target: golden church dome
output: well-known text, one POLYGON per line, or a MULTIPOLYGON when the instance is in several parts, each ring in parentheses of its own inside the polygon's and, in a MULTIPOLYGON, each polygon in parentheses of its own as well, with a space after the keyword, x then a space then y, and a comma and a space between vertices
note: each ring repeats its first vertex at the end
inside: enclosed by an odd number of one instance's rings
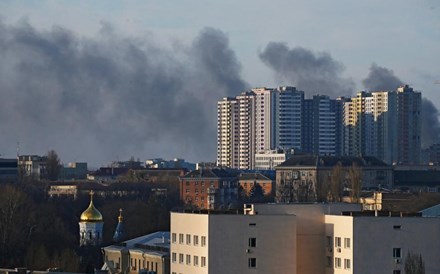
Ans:
POLYGON ((88 208, 81 214, 80 219, 81 222, 102 222, 103 220, 102 214, 97 210, 93 204, 93 192, 90 193, 91 197, 90 203, 88 208))

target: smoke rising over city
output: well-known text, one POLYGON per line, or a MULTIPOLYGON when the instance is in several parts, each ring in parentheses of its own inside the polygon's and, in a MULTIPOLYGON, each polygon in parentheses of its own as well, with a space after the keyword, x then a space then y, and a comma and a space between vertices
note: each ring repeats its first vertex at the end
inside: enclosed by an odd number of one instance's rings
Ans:
MULTIPOLYGON (((12 156, 18 140, 21 154, 44 154, 50 149, 55 149, 63 160, 74 161, 87 161, 93 165, 127 159, 132 155, 142 159, 156 157, 182 157, 191 161, 216 160, 216 102, 226 96, 234 96, 251 87, 241 76, 241 65, 230 45, 227 35, 218 29, 203 28, 195 39, 187 45, 178 43, 169 48, 156 44, 154 35, 141 38, 126 36, 114 30, 110 24, 103 24, 99 32, 92 38, 81 37, 65 28, 54 27, 50 30, 37 30, 25 21, 11 26, 0 22, 0 91, 1 155, 12 156)), ((270 42, 259 55, 260 60, 273 70, 280 85, 293 85, 306 92, 308 96, 319 93, 335 97, 352 95, 356 90, 354 82, 343 76, 344 66, 327 53, 315 53, 308 49, 299 47, 291 48, 282 43, 270 42)), ((401 82, 391 70, 373 64, 363 84, 369 90, 395 89, 401 82)), ((423 99, 423 146, 439 140, 440 129, 437 109, 429 100, 423 99)))
POLYGON ((300 47, 290 48, 285 44, 277 42, 270 42, 266 47, 259 55, 260 59, 274 71, 276 77, 280 81, 289 85, 293 85, 300 89, 305 91, 308 96, 316 94, 324 94, 334 98, 341 96, 349 96, 355 91, 355 84, 351 79, 342 77, 342 74, 345 68, 343 64, 332 58, 332 56, 326 52, 320 53, 315 53, 308 49, 300 47))
POLYGON ((209 28, 203 29, 189 47, 181 46, 168 50, 153 44, 154 38, 144 39, 125 37, 115 32, 110 25, 103 25, 99 33, 92 39, 77 36, 68 30, 58 27, 45 31, 36 30, 25 22, 14 26, 0 24, 0 70, 2 77, 0 83, 0 122, 2 126, 2 145, 14 148, 18 140, 23 153, 44 153, 54 147, 62 159, 67 156, 71 160, 107 163, 112 160, 125 160, 131 155, 144 158, 164 155, 209 160, 215 158, 215 121, 216 101, 220 98, 244 90, 248 85, 240 78, 240 65, 234 53, 229 47, 228 37, 220 31, 209 28))

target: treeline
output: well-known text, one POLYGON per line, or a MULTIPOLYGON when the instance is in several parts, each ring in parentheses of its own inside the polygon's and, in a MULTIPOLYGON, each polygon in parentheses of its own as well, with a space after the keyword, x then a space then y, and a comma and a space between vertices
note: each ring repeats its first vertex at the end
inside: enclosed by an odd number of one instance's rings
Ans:
MULTIPOLYGON (((0 267, 4 268, 15 267, 24 267, 35 270, 45 270, 49 268, 60 268, 64 271, 75 272, 85 272, 87 266, 81 264, 81 251, 79 247, 79 216, 87 207, 90 201, 88 195, 80 196, 76 199, 70 198, 49 198, 43 184, 37 185, 30 183, 16 185, 10 184, 0 185, 0 267)), ((169 212, 171 208, 178 205, 178 198, 175 194, 171 193, 165 197, 159 197, 151 194, 147 189, 145 194, 135 198, 131 197, 105 199, 100 197, 94 197, 94 204, 102 214, 104 219, 104 225, 103 246, 112 244, 112 237, 117 224, 117 217, 119 213, 119 208, 123 209, 125 232, 125 240, 160 230, 169 230, 170 224, 169 212)))

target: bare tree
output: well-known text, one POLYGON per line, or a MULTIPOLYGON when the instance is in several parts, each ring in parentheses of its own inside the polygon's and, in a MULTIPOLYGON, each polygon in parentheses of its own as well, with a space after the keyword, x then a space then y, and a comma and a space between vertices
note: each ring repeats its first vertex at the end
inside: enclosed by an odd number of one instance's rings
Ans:
POLYGON ((421 254, 416 254, 409 251, 408 252, 405 259, 405 264, 404 268, 405 270, 405 274, 425 274, 425 266, 421 254))
POLYGON ((330 180, 329 199, 334 202, 340 202, 342 194, 343 189, 343 185, 342 181, 343 177, 343 173, 342 166, 341 162, 338 162, 336 166, 333 167, 330 178, 330 180))
POLYGON ((61 163, 59 158, 55 150, 49 150, 46 156, 46 169, 47 177, 48 179, 53 181, 57 180, 61 169, 61 163))
POLYGON ((352 166, 349 168, 348 173, 348 179, 350 184, 351 190, 351 196, 352 202, 358 202, 359 200, 362 184, 362 171, 360 167, 354 162, 353 162, 352 166))

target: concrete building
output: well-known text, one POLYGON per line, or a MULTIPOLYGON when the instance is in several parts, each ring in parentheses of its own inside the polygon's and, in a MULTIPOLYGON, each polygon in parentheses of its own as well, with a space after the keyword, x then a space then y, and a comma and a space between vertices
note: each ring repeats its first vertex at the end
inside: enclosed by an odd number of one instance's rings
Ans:
POLYGON ((60 169, 59 180, 83 180, 87 179, 87 174, 88 172, 87 167, 87 163, 85 162, 73 162, 75 163, 70 163, 66 166, 64 166, 60 169))
POLYGON ((256 149, 256 153, 261 153, 261 152, 273 149, 275 146, 275 138, 274 140, 275 132, 275 95, 277 91, 273 88, 253 88, 252 91, 255 95, 255 122, 256 124, 255 129, 256 149))
POLYGON ((426 273, 440 273, 440 267, 438 260, 440 253, 440 236, 437 232, 440 228, 440 218, 427 218, 398 214, 394 215, 387 213, 383 215, 375 216, 373 211, 369 213, 355 212, 344 212, 342 216, 325 215, 326 251, 326 273, 354 273, 358 274, 377 273, 404 273, 405 261, 409 252, 422 256, 425 265, 426 273))
POLYGON ((302 152, 309 153, 315 155, 330 155, 335 156, 336 154, 336 107, 336 102, 325 95, 316 95, 311 99, 305 99, 303 103, 302 132, 302 152))
POLYGON ((244 212, 171 212, 171 273, 288 273, 315 274, 348 273, 364 274, 375 273, 404 273, 404 267, 408 253, 420 254, 424 262, 427 274, 440 273, 438 261, 440 254, 440 218, 424 218, 417 214, 408 214, 388 212, 362 212, 359 204, 253 204, 245 205, 244 212))
POLYGON ((236 213, 232 214, 211 214, 207 212, 191 213, 171 212, 171 274, 198 274, 205 273, 209 274, 238 273, 296 273, 297 259, 292 255, 292 251, 296 250, 296 232, 295 221, 296 217, 292 214, 251 214, 236 213), (287 252, 279 252, 282 250, 287 252))
POLYGON ((269 174, 264 174, 260 172, 251 172, 249 173, 241 173, 238 177, 238 182, 239 186, 242 190, 244 195, 248 196, 252 195, 252 192, 256 185, 260 187, 264 196, 269 199, 273 198, 275 193, 275 181, 274 177, 269 174))
POLYGON ((304 92, 298 90, 294 87, 287 86, 283 86, 278 88, 275 94, 275 116, 276 114, 275 123, 275 147, 286 149, 297 149, 301 150, 301 143, 302 127, 301 123, 302 115, 302 108, 304 97, 304 92))
POLYGON ((397 147, 397 164, 420 164, 421 144, 421 93, 415 91, 407 85, 398 88, 397 91, 397 133, 398 138, 397 147))
POLYGON ((253 165, 255 150, 255 97, 253 92, 244 92, 235 98, 223 98, 223 100, 218 102, 217 111, 218 115, 217 126, 217 165, 225 167, 244 169, 252 169, 253 165))
POLYGON ((18 158, 18 166, 22 175, 26 177, 30 177, 38 179, 42 179, 46 174, 46 162, 47 160, 45 156, 31 155, 20 155, 18 158))
POLYGON ((376 187, 392 188, 393 184, 393 168, 374 157, 350 157, 346 156, 342 157, 328 156, 295 155, 282 164, 276 167, 276 200, 280 202, 305 202, 316 201, 319 197, 319 192, 325 182, 329 182, 331 177, 332 172, 335 166, 340 165, 342 169, 342 173, 341 177, 343 185, 349 186, 348 179, 348 173, 350 168, 355 164, 360 170, 362 175, 361 182, 363 188, 378 188, 376 187))
POLYGON ((136 274, 141 273, 168 274, 170 273, 170 263, 169 259, 170 243, 170 232, 160 231, 125 241, 120 244, 113 245, 102 248, 104 259, 104 264, 103 269, 108 270, 111 274, 120 273, 136 274))
POLYGON ((277 166, 284 162, 288 159, 294 154, 294 150, 293 149, 285 150, 277 149, 279 150, 270 150, 262 151, 258 153, 255 154, 255 170, 272 170, 277 166))
POLYGON ((17 159, 8 159, 0 158, 0 182, 11 183, 16 182, 18 178, 18 166, 17 159))
POLYGON ((203 209, 215 209, 221 207, 226 207, 237 200, 238 195, 237 180, 238 172, 233 170, 218 168, 212 169, 201 169, 192 171, 185 175, 180 177, 180 200, 189 206, 192 206, 203 209))

